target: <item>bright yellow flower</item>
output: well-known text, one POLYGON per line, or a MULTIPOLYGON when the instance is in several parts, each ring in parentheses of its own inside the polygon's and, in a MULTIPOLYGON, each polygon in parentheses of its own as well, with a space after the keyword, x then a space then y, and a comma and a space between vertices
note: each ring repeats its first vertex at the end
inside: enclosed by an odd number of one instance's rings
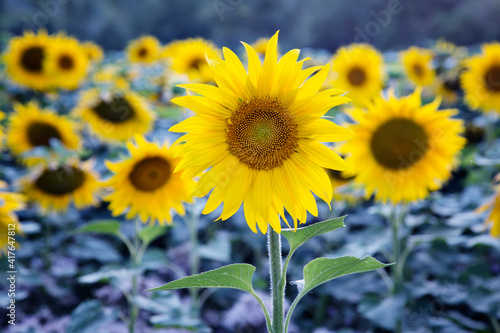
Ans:
POLYGON ((179 162, 178 158, 174 158, 174 151, 165 143, 161 146, 151 142, 147 142, 142 136, 136 135, 135 140, 136 144, 129 141, 127 145, 131 158, 114 163, 107 161, 106 165, 114 174, 105 184, 111 188, 113 192, 104 199, 110 202, 109 208, 114 216, 127 212, 126 218, 130 219, 137 216, 144 222, 150 221, 152 223, 158 222, 163 225, 165 221, 169 224, 173 223, 171 213, 174 209, 180 215, 186 214, 182 202, 191 202, 195 183, 192 179, 182 180, 180 173, 173 173, 179 162))
POLYGON ((388 99, 379 98, 367 106, 367 109, 351 109, 351 116, 357 122, 349 127, 355 132, 354 138, 343 146, 341 151, 350 155, 347 160, 353 168, 356 175, 355 182, 364 186, 367 197, 374 194, 377 201, 397 203, 424 199, 430 191, 439 189, 444 181, 450 177, 452 169, 457 163, 457 155, 466 142, 460 135, 464 130, 462 121, 450 118, 458 112, 454 109, 438 110, 440 99, 426 105, 421 105, 420 88, 412 94, 397 100, 391 93, 388 99))
POLYGON ((164 57, 171 59, 172 70, 180 74, 184 74, 188 76, 189 80, 204 83, 213 82, 214 79, 207 62, 206 58, 220 58, 221 56, 220 52, 212 42, 199 38, 191 38, 184 40, 180 40, 172 42, 165 47, 163 54, 164 57))
POLYGON ((11 38, 2 57, 5 64, 5 69, 8 76, 14 81, 20 84, 36 90, 46 90, 50 88, 52 80, 51 76, 47 72, 44 63, 48 50, 52 48, 53 44, 53 39, 49 36, 45 30, 41 30, 36 34, 29 32, 25 32, 23 36, 11 38))
POLYGON ((432 51, 425 49, 416 47, 412 47, 407 50, 402 52, 401 53, 401 59, 405 69, 407 77, 417 86, 427 86, 431 85, 434 81, 435 77, 435 72, 432 66, 432 62, 434 55, 432 51))
POLYGON ((353 44, 349 46, 340 48, 335 55, 331 58, 332 68, 331 83, 334 88, 344 89, 348 93, 345 95, 352 99, 353 103, 357 105, 363 105, 367 100, 371 100, 379 95, 382 89, 384 77, 383 62, 383 57, 378 51, 368 44, 353 44))
POLYGON ((75 38, 70 37, 60 33, 54 37, 51 47, 47 50, 44 62, 48 74, 51 78, 51 86, 68 89, 76 89, 85 77, 87 73, 89 62, 87 55, 84 49, 75 38))
POLYGON ((89 41, 86 41, 81 44, 89 61, 94 63, 98 63, 102 61, 104 57, 104 52, 101 47, 97 44, 93 42, 89 41))
POLYGON ((189 179, 210 167, 201 177, 195 191, 195 196, 204 196, 211 193, 203 213, 211 213, 223 202, 222 220, 232 217, 243 203, 246 221, 253 232, 257 232, 257 224, 262 233, 266 233, 269 223, 276 232, 281 232, 280 216, 285 219, 284 208, 289 212, 297 227, 297 220, 305 224, 308 210, 312 215, 317 215, 317 206, 313 193, 329 204, 332 194, 331 184, 323 167, 342 171, 348 168, 346 162, 321 142, 345 141, 352 136, 352 132, 322 117, 330 108, 350 101, 347 97, 338 96, 342 91, 330 89, 318 93, 329 72, 329 65, 302 69, 304 60, 297 61, 300 50, 293 50, 282 56, 279 62, 277 55, 278 32, 269 40, 263 65, 257 54, 248 44, 244 43, 249 58, 248 73, 238 58, 231 50, 223 48, 224 60, 212 57, 209 61, 217 86, 198 84, 185 84, 180 86, 197 94, 175 98, 171 102, 192 109, 197 115, 174 126, 169 130, 176 132, 188 132, 177 141, 184 142, 179 148, 182 159, 176 170, 183 170, 183 179, 189 179))
POLYGON ((29 200, 38 203, 43 212, 56 211, 66 211, 71 203, 74 203, 75 207, 79 209, 91 206, 96 206, 99 202, 100 186, 97 173, 93 169, 94 164, 91 160, 83 163, 75 163, 71 162, 66 165, 51 166, 47 166, 35 169, 31 173, 20 180, 21 187, 26 194, 29 200))
MULTIPOLYGON (((477 213, 481 213, 491 209, 490 213, 485 221, 487 224, 491 224, 492 226, 490 230, 490 234, 495 237, 500 237, 500 184, 495 187, 495 193, 490 201, 476 210, 477 213)), ((497 179, 499 178, 497 174, 497 179)))
POLYGON ((459 93, 460 89, 460 85, 458 77, 438 77, 435 81, 432 87, 435 96, 442 97, 443 105, 450 106, 456 105, 460 99, 459 93))
POLYGON ((485 112, 492 112, 490 111, 500 112, 500 42, 482 45, 482 54, 473 56, 465 61, 466 71, 462 74, 461 79, 462 86, 465 94, 465 101, 474 109, 480 109, 485 112))
POLYGON ((133 91, 116 91, 109 93, 100 93, 98 89, 94 88, 83 92, 80 97, 78 104, 73 110, 73 114, 84 119, 90 126, 91 131, 96 135, 105 140, 112 140, 125 141, 133 137, 134 134, 145 134, 151 129, 155 118, 155 114, 149 107, 145 100, 133 91))
POLYGON ((128 60, 133 63, 151 63, 156 61, 160 58, 161 52, 161 45, 159 41, 154 36, 146 35, 148 36, 143 36, 138 39, 131 41, 127 47, 126 51, 128 60))
MULTIPOLYGON (((24 196, 18 193, 9 192, 3 191, 6 187, 6 183, 0 180, 0 252, 0 257, 4 254, 6 254, 9 243, 9 229, 14 229, 15 235, 19 235, 22 231, 21 225, 15 213, 17 211, 25 208, 25 202, 26 200, 24 196)), ((15 240, 19 239, 15 236, 12 236, 15 240)), ((17 244, 13 245, 17 248, 17 244)))
POLYGON ((28 165, 33 165, 41 162, 44 160, 38 157, 23 157, 22 154, 36 147, 50 147, 51 140, 58 140, 66 149, 78 149, 80 145, 80 139, 78 135, 77 127, 73 122, 62 116, 57 115, 52 109, 41 109, 36 102, 31 102, 25 105, 19 104, 14 104, 15 113, 10 116, 10 122, 7 133, 7 144, 10 148, 13 154, 18 156, 28 165))

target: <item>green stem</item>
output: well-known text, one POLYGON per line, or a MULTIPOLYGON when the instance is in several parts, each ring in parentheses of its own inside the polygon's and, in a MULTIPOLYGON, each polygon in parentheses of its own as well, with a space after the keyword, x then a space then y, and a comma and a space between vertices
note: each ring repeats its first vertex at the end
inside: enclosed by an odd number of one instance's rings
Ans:
POLYGON ((269 226, 268 231, 268 240, 270 267, 271 287, 273 304, 272 321, 273 333, 283 333, 284 311, 284 288, 282 288, 280 284, 282 280, 282 266, 281 243, 281 235, 277 233, 269 226))
MULTIPOLYGON (((191 258, 191 264, 190 275, 195 275, 199 273, 200 261, 199 253, 198 248, 198 220, 196 215, 194 209, 190 212, 190 217, 188 223, 189 232, 190 236, 191 258)), ((193 307, 196 311, 198 308, 198 290, 190 288, 189 291, 193 303, 193 307)))
MULTIPOLYGON (((136 299, 138 292, 138 277, 136 272, 133 272, 132 279, 131 296, 129 302, 129 314, 130 318, 129 325, 129 333, 135 333, 135 326, 139 313, 139 309, 136 304, 136 299)), ((135 217, 134 226, 134 237, 133 246, 130 246, 126 243, 131 251, 131 256, 132 266, 134 269, 138 268, 142 259, 142 254, 140 248, 140 241, 138 235, 140 231, 141 223, 140 219, 135 217)))
POLYGON ((287 314, 285 322, 285 328, 284 332, 288 332, 288 328, 291 320, 291 317, 295 308, 304 295, 306 295, 301 292, 300 292, 293 302, 287 314))
MULTIPOLYGON (((392 211, 391 213, 390 220, 392 232, 393 252, 393 256, 392 261, 396 263, 392 267, 393 286, 392 290, 392 294, 395 295, 400 291, 403 285, 403 262, 401 256, 401 241, 399 233, 400 231, 400 227, 404 219, 405 210, 402 206, 398 205, 392 207, 392 211)), ((402 332, 402 321, 399 317, 396 322, 395 332, 398 333, 402 332)))
POLYGON ((500 325, 496 317, 492 315, 490 315, 490 322, 491 322, 494 329, 495 333, 500 333, 500 325))
POLYGON ((274 333, 270 316, 268 311, 264 303, 260 297, 254 292, 250 293, 254 296, 259 303, 261 307, 263 310, 266 320, 266 322, 267 328, 270 333, 274 333))

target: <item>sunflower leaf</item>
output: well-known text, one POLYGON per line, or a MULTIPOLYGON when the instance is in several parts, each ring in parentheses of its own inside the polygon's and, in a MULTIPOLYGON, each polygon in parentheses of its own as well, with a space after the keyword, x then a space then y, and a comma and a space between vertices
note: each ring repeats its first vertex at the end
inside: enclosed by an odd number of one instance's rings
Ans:
POLYGON ((119 237, 120 233, 120 227, 122 223, 116 220, 97 220, 89 223, 77 229, 75 233, 97 233, 102 234, 113 235, 119 237))
POLYGON ((334 258, 317 258, 308 263, 304 268, 304 286, 301 292, 302 297, 304 295, 314 288, 322 284, 339 277, 350 274, 370 271, 389 266, 393 264, 384 264, 369 256, 360 258, 349 256, 334 258))
POLYGON ((243 290, 253 294, 254 292, 252 285, 252 278, 256 269, 254 266, 247 264, 231 264, 217 269, 186 277, 170 282, 162 286, 147 290, 150 291, 160 291, 173 290, 185 288, 199 289, 202 288, 227 288, 243 290))
POLYGON ((145 245, 146 246, 148 245, 157 238, 165 234, 168 228, 169 227, 156 225, 151 225, 141 230, 138 234, 138 236, 145 245))
POLYGON ((293 253, 296 249, 309 240, 315 237, 337 229, 345 226, 343 222, 345 217, 346 216, 342 216, 337 218, 315 223, 311 225, 305 227, 299 228, 295 231, 292 229, 286 229, 282 230, 282 234, 288 241, 290 245, 290 252, 293 253))

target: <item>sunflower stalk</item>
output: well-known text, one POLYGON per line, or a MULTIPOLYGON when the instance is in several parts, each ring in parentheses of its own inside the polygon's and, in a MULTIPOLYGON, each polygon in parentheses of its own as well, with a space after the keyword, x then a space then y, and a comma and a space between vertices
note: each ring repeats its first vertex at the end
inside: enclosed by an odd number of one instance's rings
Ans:
MULTIPOLYGON (((129 323, 129 333, 135 333, 135 327, 139 312, 139 308, 135 303, 135 299, 138 293, 138 274, 134 271, 132 277, 131 296, 129 302, 129 314, 130 318, 129 323)), ((141 227, 141 222, 138 217, 134 219, 134 235, 133 246, 129 247, 133 269, 139 267, 141 262, 144 251, 141 251, 141 243, 139 238, 139 234, 141 227)))
MULTIPOLYGON (((392 275, 393 283, 391 292, 394 296, 400 292, 403 285, 403 270, 404 260, 402 260, 401 249, 400 228, 403 222, 406 210, 404 206, 398 205, 393 205, 390 216, 390 221, 392 232, 393 254, 392 260, 395 264, 393 266, 391 271, 392 275)), ((395 331, 397 333, 402 332, 402 322, 401 318, 397 318, 396 322, 395 331)))
POLYGON ((273 333, 284 333, 284 282, 282 278, 284 275, 282 268, 281 238, 281 235, 276 232, 269 226, 268 235, 268 243, 270 266, 270 278, 273 307, 272 316, 272 323, 273 333))

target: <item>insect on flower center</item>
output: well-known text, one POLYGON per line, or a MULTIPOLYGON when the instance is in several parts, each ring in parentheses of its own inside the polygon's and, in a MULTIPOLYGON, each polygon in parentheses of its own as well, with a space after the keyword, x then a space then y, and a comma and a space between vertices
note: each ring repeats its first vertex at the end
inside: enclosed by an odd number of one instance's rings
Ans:
POLYGON ((237 110, 228 121, 227 135, 230 153, 237 157, 241 162, 246 164, 249 168, 257 170, 270 170, 283 165, 284 161, 288 159, 295 150, 298 144, 298 132, 294 117, 287 112, 286 107, 277 101, 269 98, 257 99, 245 102, 241 102, 237 110))
POLYGON ((161 157, 148 157, 136 163, 129 175, 129 179, 134 187, 139 191, 152 192, 160 188, 169 180, 172 171, 170 163, 161 157))
POLYGON ((348 79, 352 85, 358 86, 362 85, 365 82, 366 78, 366 74, 364 70, 362 68, 358 67, 354 67, 349 71, 348 75, 348 79))
POLYGON ((124 97, 115 97, 110 101, 105 101, 101 100, 92 110, 101 118, 107 121, 114 123, 122 123, 134 117, 135 113, 134 109, 124 97))
POLYGON ((492 92, 500 92, 500 66, 496 64, 496 66, 491 67, 487 72, 485 76, 485 82, 488 89, 492 92))
POLYGON ((30 124, 27 130, 27 135, 28 139, 32 146, 50 146, 50 139, 57 139, 62 142, 62 137, 60 132, 53 126, 49 124, 42 122, 34 122, 30 124))
POLYGON ((60 167, 56 169, 46 170, 36 179, 35 184, 36 187, 46 193, 54 195, 63 195, 71 193, 81 187, 85 179, 85 173, 77 167, 60 167))
POLYGON ((388 121, 380 126, 374 133, 371 139, 370 145, 374 158, 383 166, 390 169, 397 170, 407 169, 419 161, 425 154, 429 147, 429 138, 424 128, 420 125, 409 119, 401 118, 396 118, 388 121))
POLYGON ((73 69, 74 65, 74 61, 72 57, 68 55, 61 55, 58 60, 59 66, 61 69, 65 70, 69 70, 73 69))
POLYGON ((29 72, 38 73, 42 72, 42 66, 45 53, 43 48, 38 46, 33 46, 26 49, 22 54, 20 61, 23 68, 29 72))

